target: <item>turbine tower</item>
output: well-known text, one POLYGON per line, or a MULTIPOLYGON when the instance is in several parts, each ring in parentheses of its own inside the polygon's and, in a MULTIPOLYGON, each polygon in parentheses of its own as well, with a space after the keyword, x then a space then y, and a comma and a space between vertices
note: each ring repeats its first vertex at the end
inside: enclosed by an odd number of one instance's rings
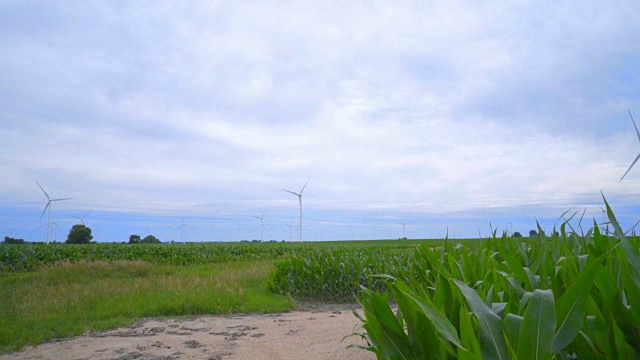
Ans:
MULTIPOLYGON (((635 164, 640 158, 640 152, 628 169, 622 177, 619 182, 621 182, 635 164)), ((640 132, 637 127, 635 122, 629 109, 628 111, 630 116, 637 134, 637 135, 640 142, 640 132)))
POLYGON ((403 227, 403 238, 406 239, 406 224, 404 223, 400 223, 403 227))
POLYGON ((307 181, 299 193, 298 193, 284 189, 281 189, 284 191, 292 194, 298 196, 299 200, 300 211, 299 222, 300 222, 299 229, 300 229, 299 234, 299 240, 301 243, 302 239, 302 225, 303 219, 302 200, 302 196, 303 192, 307 185, 309 180, 307 180, 307 181))
POLYGON ((255 218, 260 219, 261 223, 261 242, 263 242, 263 230, 264 226, 263 219, 265 215, 268 210, 268 209, 262 214, 263 215, 259 217, 257 216, 253 216, 253 218, 255 218))
POLYGON ((48 215, 47 236, 47 244, 49 243, 51 224, 51 212, 52 202, 57 201, 59 201, 70 200, 74 198, 63 198, 51 199, 49 195, 47 193, 38 182, 36 182, 37 184, 45 195, 47 197, 48 201, 41 215, 40 219, 43 219, 42 218, 44 214, 48 209, 48 215))

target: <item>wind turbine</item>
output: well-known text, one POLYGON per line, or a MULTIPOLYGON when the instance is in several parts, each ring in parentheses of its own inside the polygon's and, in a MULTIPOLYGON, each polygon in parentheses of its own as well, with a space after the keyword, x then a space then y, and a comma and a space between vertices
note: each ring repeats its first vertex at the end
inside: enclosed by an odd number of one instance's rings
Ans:
POLYGON ((87 212, 86 212, 84 216, 78 216, 68 215, 75 218, 80 219, 83 226, 85 225, 84 220, 84 218, 93 210, 91 209, 87 212))
POLYGON ((169 238, 169 242, 172 243, 173 243, 172 234, 172 230, 173 226, 169 224, 164 225, 170 230, 168 230, 169 238))
POLYGON ((289 223, 285 225, 289 226, 290 230, 290 243, 292 240, 292 224, 294 223, 289 223))
POLYGON ((264 226, 263 219, 265 215, 268 210, 268 209, 262 214, 263 215, 259 217, 257 216, 253 216, 253 218, 256 218, 260 219, 261 223, 261 243, 263 240, 263 230, 264 226))
POLYGON ((403 239, 406 239, 406 224, 404 223, 400 223, 403 227, 403 239))
MULTIPOLYGON (((39 230, 44 229, 44 225, 41 223, 40 222, 40 226, 36 228, 35 229, 35 230, 39 230)), ((40 242, 42 242, 42 231, 39 231, 40 235, 40 242)))
POLYGON ((51 199, 49 195, 47 193, 38 182, 36 182, 37 184, 45 195, 47 197, 48 201, 41 215, 40 219, 43 219, 42 218, 44 214, 48 209, 48 215, 47 236, 47 245, 49 242, 50 233, 51 219, 51 212, 52 202, 57 201, 59 201, 70 200, 74 198, 65 198, 51 199))
POLYGON ((187 243, 185 241, 185 227, 186 227, 190 226, 186 224, 183 217, 183 221, 182 223, 179 227, 180 231, 181 229, 182 241, 183 243, 187 243))
POLYGON ((58 223, 60 219, 60 217, 59 217, 52 223, 55 227, 54 232, 54 242, 57 242, 57 231, 59 230, 59 226, 58 223))
MULTIPOLYGON (((619 182, 621 182, 635 164, 640 158, 640 152, 628 169, 622 177, 619 182)), ((629 109, 628 111, 630 116, 637 134, 638 138, 639 142, 640 140, 640 132, 638 129, 630 111, 629 109)))
POLYGON ((299 235, 299 240, 301 243, 302 239, 302 222, 303 218, 302 201, 302 196, 303 192, 307 185, 309 180, 307 180, 307 181, 303 187, 300 191, 300 193, 298 193, 284 189, 281 189, 284 191, 292 194, 298 196, 299 200, 300 211, 300 215, 299 219, 300 223, 299 228, 300 228, 299 235))

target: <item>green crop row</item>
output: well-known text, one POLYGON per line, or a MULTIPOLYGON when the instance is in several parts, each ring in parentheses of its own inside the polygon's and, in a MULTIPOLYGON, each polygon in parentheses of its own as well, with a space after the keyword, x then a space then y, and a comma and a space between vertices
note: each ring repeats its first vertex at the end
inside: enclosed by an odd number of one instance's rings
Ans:
POLYGON ((83 261, 143 261, 154 264, 171 265, 186 265, 257 259, 273 259, 281 257, 287 252, 298 251, 309 245, 303 244, 263 243, 206 243, 202 244, 81 244, 74 245, 57 244, 0 245, 0 272, 29 271, 36 269, 42 266, 63 262, 77 263, 83 261))
POLYGON ((593 229, 584 234, 567 231, 568 222, 562 223, 559 235, 523 240, 494 236, 478 246, 454 246, 447 244, 439 251, 435 252, 423 246, 418 249, 413 260, 418 276, 412 279, 388 276, 385 281, 390 293, 380 294, 375 287, 362 286, 361 301, 364 309, 363 332, 352 335, 365 338, 369 345, 364 348, 375 353, 380 359, 640 359, 640 255, 637 237, 626 238, 605 199, 610 225, 614 230, 614 236, 604 236, 594 221, 593 229), (389 304, 391 296, 397 305, 395 312, 389 304))
POLYGON ((27 244, 16 245, 0 244, 0 272, 31 271, 47 265, 63 262, 77 263, 82 261, 89 262, 98 260, 111 262, 118 261, 143 261, 154 264, 165 265, 190 265, 244 260, 277 259, 281 258, 288 254, 295 254, 301 256, 308 252, 314 253, 318 249, 328 250, 333 249, 356 249, 383 248, 393 252, 399 249, 411 249, 415 248, 416 241, 380 241, 362 242, 345 241, 345 242, 285 243, 281 242, 257 243, 209 243, 169 244, 27 244))

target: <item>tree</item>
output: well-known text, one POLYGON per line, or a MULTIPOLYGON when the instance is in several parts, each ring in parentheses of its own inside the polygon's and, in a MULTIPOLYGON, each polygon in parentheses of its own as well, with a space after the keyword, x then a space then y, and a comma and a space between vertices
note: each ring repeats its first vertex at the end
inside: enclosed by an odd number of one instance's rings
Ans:
POLYGON ((538 236, 538 234, 536 230, 530 230, 529 235, 530 237, 534 237, 538 236))
POLYGON ((141 242, 141 237, 138 235, 132 234, 134 235, 130 235, 129 240, 129 244, 137 244, 141 242))
POLYGON ((86 226, 81 224, 77 224, 71 228, 67 238, 66 243, 71 244, 87 244, 94 238, 91 234, 91 229, 86 226))
POLYGON ((516 231, 516 232, 513 233, 512 237, 522 237, 521 233, 520 233, 516 231))
POLYGON ((162 242, 154 236, 152 235, 147 235, 145 238, 140 241, 140 243, 151 244, 158 244, 162 242))
POLYGON ((25 243, 24 239, 20 239, 7 236, 5 236, 4 239, 3 243, 8 244, 23 244, 25 243))

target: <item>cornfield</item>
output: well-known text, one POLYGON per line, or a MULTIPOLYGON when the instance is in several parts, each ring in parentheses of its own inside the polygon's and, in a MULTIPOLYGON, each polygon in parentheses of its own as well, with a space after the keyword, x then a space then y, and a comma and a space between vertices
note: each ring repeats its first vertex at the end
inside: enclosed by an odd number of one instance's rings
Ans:
POLYGON ((143 261, 154 264, 169 265, 186 265, 257 259, 274 259, 284 256, 287 252, 296 251, 304 245, 276 243, 231 243, 175 244, 96 244, 54 244, 0 245, 0 272, 31 271, 46 265, 50 265, 60 262, 68 262, 72 263, 98 261, 143 261))
POLYGON ((414 259, 417 277, 408 279, 389 275, 384 282, 390 291, 381 294, 376 287, 362 286, 361 301, 364 311, 364 318, 354 312, 362 321, 363 332, 350 335, 363 337, 369 345, 362 347, 375 353, 380 359, 640 359, 640 257, 637 237, 626 237, 605 199, 610 226, 614 229, 614 236, 603 235, 595 222, 593 228, 585 234, 567 231, 568 221, 561 224, 560 233, 551 237, 541 236, 534 239, 518 240, 505 236, 498 238, 495 234, 478 246, 452 246, 448 243, 436 253, 424 246, 418 247, 414 259), (397 305, 395 312, 389 304, 392 297, 397 305))
POLYGON ((272 273, 268 284, 271 290, 278 293, 288 294, 299 300, 319 302, 353 302, 359 292, 359 286, 366 286, 376 291, 384 291, 387 283, 381 278, 374 275, 386 273, 401 277, 407 280, 415 276, 413 247, 409 248, 404 247, 394 248, 387 246, 357 247, 347 247, 337 246, 329 248, 311 248, 275 262, 276 271, 272 273))

